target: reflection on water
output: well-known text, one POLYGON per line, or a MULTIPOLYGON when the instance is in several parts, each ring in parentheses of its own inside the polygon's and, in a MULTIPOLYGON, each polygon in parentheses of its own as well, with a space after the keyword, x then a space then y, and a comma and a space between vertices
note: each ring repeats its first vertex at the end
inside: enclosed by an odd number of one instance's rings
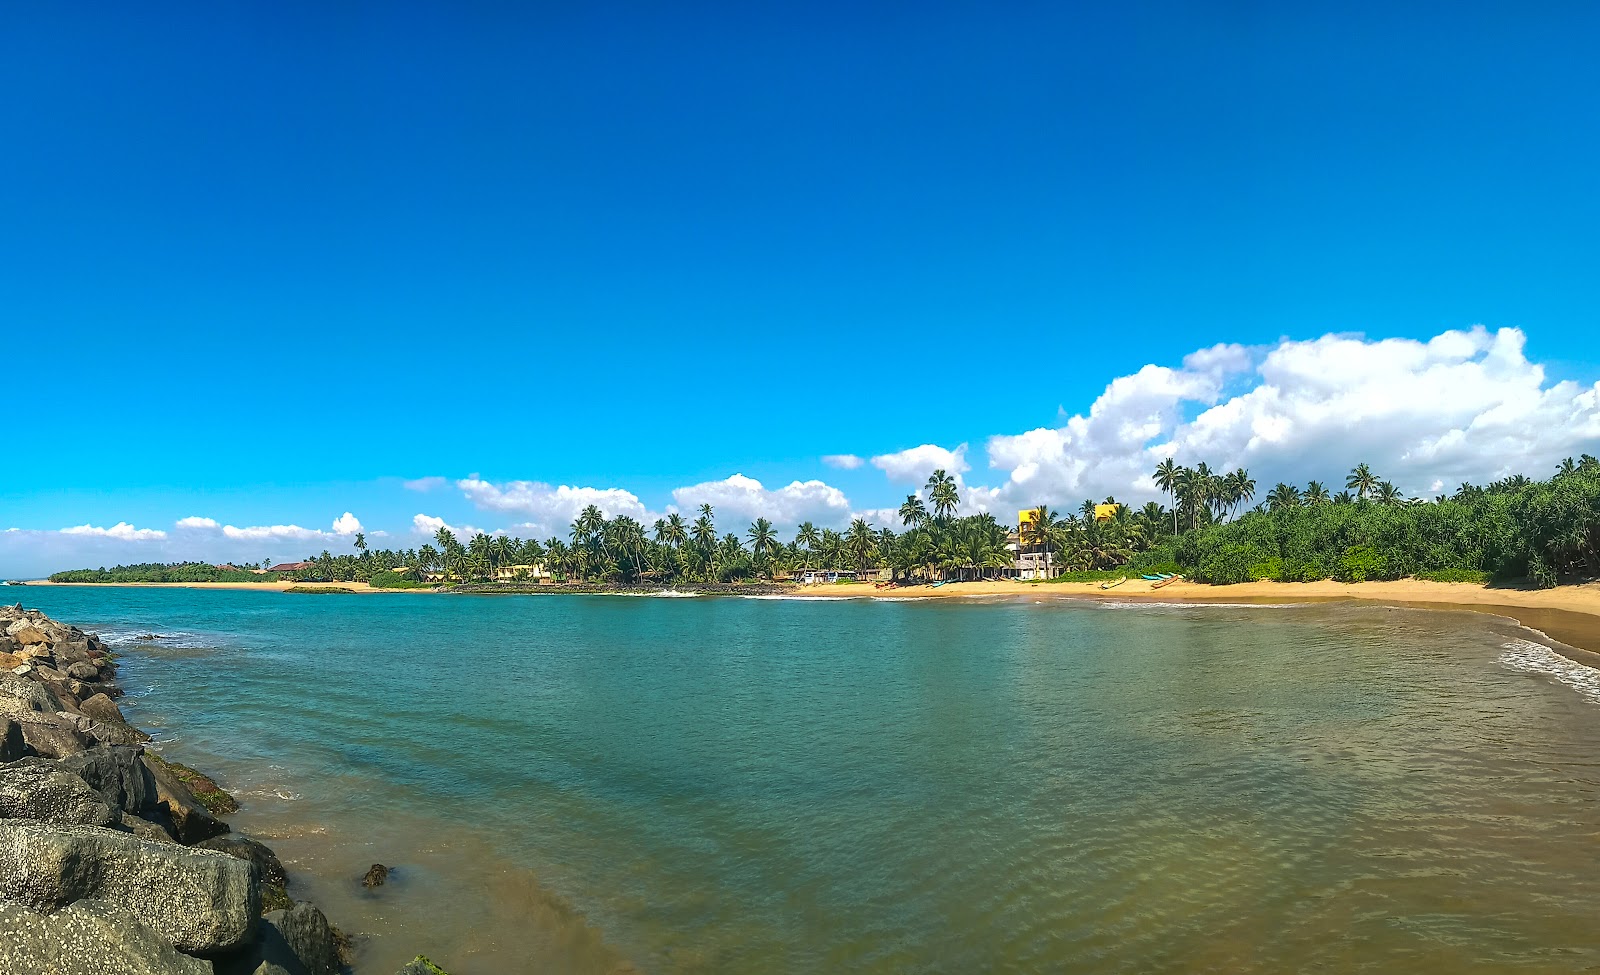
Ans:
POLYGON ((389 973, 420 949, 461 975, 532 972, 1278 972, 1299 970, 1449 973, 1580 971, 1600 965, 1600 809, 1600 676, 1528 640, 1527 631, 1481 616, 1353 607, 1103 607, 1079 603, 926 604, 718 599, 292 597, 254 593, 79 589, 38 591, 42 609, 78 623, 182 633, 185 645, 127 652, 124 683, 153 691, 129 703, 130 717, 174 739, 169 755, 215 771, 245 802, 235 827, 264 836, 290 865, 298 890, 366 939, 360 972, 389 973), (356 882, 373 861, 396 868, 375 896, 356 882))

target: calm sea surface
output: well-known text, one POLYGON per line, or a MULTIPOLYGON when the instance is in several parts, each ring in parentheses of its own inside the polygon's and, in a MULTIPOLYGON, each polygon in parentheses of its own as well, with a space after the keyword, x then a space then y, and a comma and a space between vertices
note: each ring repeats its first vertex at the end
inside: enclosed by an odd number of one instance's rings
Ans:
POLYGON ((296 895, 316 900, 339 925, 367 935, 359 972, 385 975, 422 950, 453 973, 1187 972, 1570 972, 1600 964, 1600 674, 1564 660, 1509 623, 1478 615, 1345 607, 1151 607, 1066 601, 807 601, 739 598, 300 596, 250 592, 68 588, 13 590, 24 602, 109 637, 121 647, 129 718, 155 732, 165 755, 210 770, 245 803, 234 827, 266 837, 290 866, 296 895), (395 867, 392 884, 368 897, 355 882, 375 860, 395 867), (174 637, 153 647, 134 638, 149 629, 174 637))

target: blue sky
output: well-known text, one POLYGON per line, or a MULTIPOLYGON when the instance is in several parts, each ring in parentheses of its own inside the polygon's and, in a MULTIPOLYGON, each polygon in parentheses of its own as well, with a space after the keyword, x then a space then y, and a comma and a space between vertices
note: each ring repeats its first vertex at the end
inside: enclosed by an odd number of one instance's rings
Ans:
POLYGON ((1377 461, 1411 491, 1516 465, 1534 472, 1597 439, 1591 399, 1600 374, 1597 211, 1600 10, 1467 4, 1425 15, 1378 5, 1104 5, 658 6, 398 3, 339 5, 12 5, 0 14, 0 85, 7 94, 7 150, 0 157, 0 307, 13 429, 37 464, 0 480, 0 574, 159 554, 265 558, 343 544, 338 515, 407 541, 419 514, 459 526, 549 532, 583 488, 631 513, 654 514, 703 496, 834 519, 896 505, 930 461, 960 464, 976 506, 1136 496, 1151 451, 1252 467, 1259 478, 1333 476, 1359 458, 1377 461), (157 536, 58 535, 61 528, 120 524, 157 536), (181 518, 207 518, 240 531, 184 536, 181 518), (820 459, 848 453, 867 461, 845 470, 820 459))

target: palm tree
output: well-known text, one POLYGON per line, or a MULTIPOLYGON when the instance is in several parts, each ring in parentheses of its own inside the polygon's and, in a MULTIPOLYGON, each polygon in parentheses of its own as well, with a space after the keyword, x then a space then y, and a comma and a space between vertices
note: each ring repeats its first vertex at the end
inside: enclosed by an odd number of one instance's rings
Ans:
POLYGON ((1155 482, 1159 489, 1168 493, 1173 507, 1173 533, 1176 534, 1178 529, 1177 522, 1177 499, 1176 492, 1179 481, 1178 475, 1180 468, 1175 465, 1174 458, 1168 457, 1157 466, 1154 473, 1155 482))
POLYGON ((1379 502, 1385 504, 1394 504, 1404 500, 1403 496, 1397 487, 1388 481, 1383 481, 1378 484, 1376 497, 1379 502))
POLYGON ((1243 504, 1247 503, 1255 496, 1256 482, 1249 475, 1248 471, 1242 468, 1238 468, 1224 477, 1224 490, 1233 513, 1237 514, 1237 509, 1243 504))
POLYGON ((753 555, 759 558, 777 549, 779 544, 772 523, 764 517, 756 520, 752 525, 747 534, 753 555))
POLYGON ((876 550, 876 537, 872 527, 864 518, 854 518, 845 537, 845 549, 855 558, 858 572, 864 572, 868 561, 876 550))
POLYGON ((1281 482, 1275 486, 1266 498, 1269 509, 1276 512, 1299 506, 1300 496, 1298 489, 1291 485, 1281 482))
POLYGON ((942 521, 948 520, 958 507, 959 501, 955 480, 944 469, 937 469, 929 478, 925 486, 929 492, 929 499, 932 504, 936 518, 942 521))
POLYGON ((1334 504, 1348 504, 1353 503, 1355 499, 1348 490, 1344 490, 1333 496, 1332 500, 1334 504))
POLYGON ((710 506, 702 506, 702 514, 695 521, 690 529, 690 536, 703 552, 709 552, 717 543, 717 536, 714 524, 707 512, 710 506))
POLYGON ((1314 480, 1309 482, 1303 496, 1304 503, 1309 506, 1323 504, 1330 500, 1325 487, 1321 482, 1314 480))
POLYGON ((913 527, 920 525, 927 519, 927 510, 921 498, 916 494, 910 494, 900 507, 898 513, 903 525, 913 527))
POLYGON ((368 546, 364 532, 357 531, 354 537, 353 546, 365 556, 367 552, 368 546))
POLYGON ((1557 477, 1565 476, 1573 474, 1579 470, 1577 462, 1573 458, 1569 456, 1562 461, 1558 467, 1557 472, 1557 477))
POLYGON ((1379 480, 1367 463, 1359 463, 1350 473, 1347 477, 1345 487, 1357 491, 1357 499, 1364 499, 1379 486, 1379 480))
POLYGON ((1046 571, 1048 575, 1053 560, 1052 543, 1060 530, 1057 513, 1042 505, 1030 512, 1029 518, 1022 523, 1019 540, 1024 547, 1043 549, 1045 555, 1046 571))

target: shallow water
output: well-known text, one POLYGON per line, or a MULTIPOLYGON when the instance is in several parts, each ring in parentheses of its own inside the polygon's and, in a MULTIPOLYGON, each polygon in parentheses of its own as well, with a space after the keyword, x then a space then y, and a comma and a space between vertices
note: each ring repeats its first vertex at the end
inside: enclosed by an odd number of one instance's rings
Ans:
POLYGON ((296 891, 366 938, 359 972, 387 974, 420 949, 458 975, 535 972, 1556 972, 1600 966, 1600 674, 1558 656, 1511 623, 1471 614, 1360 607, 1153 606, 1039 600, 890 602, 576 597, 289 596, 269 593, 135 589, 29 589, 24 601, 121 643, 129 718, 155 731, 167 756, 212 770, 245 804, 234 826, 266 836, 294 872, 296 891), (396 867, 391 885, 368 897, 355 881, 376 860, 396 867), (152 629, 175 638, 142 647, 131 637, 152 629))

